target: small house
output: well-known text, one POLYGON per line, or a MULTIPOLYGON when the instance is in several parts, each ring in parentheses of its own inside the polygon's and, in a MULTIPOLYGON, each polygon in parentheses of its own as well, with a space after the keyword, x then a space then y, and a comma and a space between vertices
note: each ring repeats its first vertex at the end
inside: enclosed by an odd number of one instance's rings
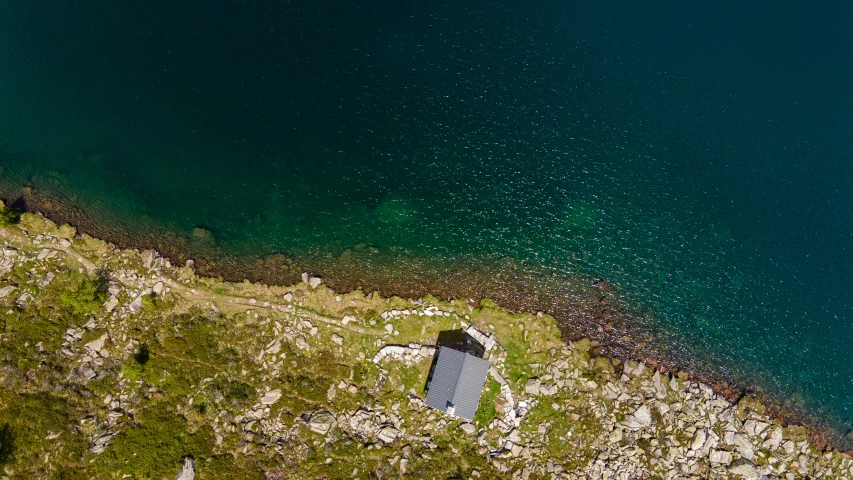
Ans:
POLYGON ((490 366, 489 362, 475 356, 443 346, 438 349, 436 363, 428 389, 426 400, 426 405, 446 413, 451 416, 461 418, 467 421, 472 421, 476 413, 484 384, 490 366))

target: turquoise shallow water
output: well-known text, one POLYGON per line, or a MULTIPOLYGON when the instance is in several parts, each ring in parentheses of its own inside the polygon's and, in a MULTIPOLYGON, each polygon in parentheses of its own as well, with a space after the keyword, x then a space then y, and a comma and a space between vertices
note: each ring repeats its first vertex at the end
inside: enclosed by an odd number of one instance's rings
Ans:
POLYGON ((316 270, 331 269, 329 260, 361 245, 434 274, 460 257, 489 264, 500 258, 551 278, 605 279, 624 302, 651 319, 651 331, 664 348, 725 376, 792 399, 845 434, 850 429, 853 404, 853 252, 853 103, 849 94, 853 68, 853 10, 847 2, 830 2, 816 10, 796 4, 768 8, 755 2, 715 2, 713 7, 626 3, 608 7, 558 2, 526 3, 501 0, 465 2, 155 2, 5 2, 0 20, 0 163, 6 198, 15 198, 22 186, 62 196, 108 227, 141 236, 154 226, 189 236, 191 247, 243 258, 281 252, 316 270), (191 234, 195 227, 207 228, 213 238, 191 234))

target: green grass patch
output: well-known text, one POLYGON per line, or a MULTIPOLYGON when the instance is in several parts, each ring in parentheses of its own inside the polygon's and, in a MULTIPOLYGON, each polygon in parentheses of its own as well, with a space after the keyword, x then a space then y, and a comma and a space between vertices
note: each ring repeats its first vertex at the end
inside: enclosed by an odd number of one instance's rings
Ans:
POLYGON ((497 397, 500 393, 500 385, 495 379, 488 378, 482 394, 477 412, 475 416, 475 424, 481 427, 486 426, 497 415, 495 402, 497 397))
POLYGON ((74 427, 78 416, 74 414, 72 406, 64 398, 46 393, 26 394, 13 394, 9 392, 0 392, 0 450, 2 454, 0 465, 7 466, 16 472, 16 478, 56 478, 58 469, 73 470, 80 467, 78 462, 85 448, 85 439, 78 434, 74 427), (59 435, 51 441, 44 440, 51 433, 59 435), (48 453, 53 461, 46 463, 42 460, 48 453))
POLYGON ((184 418, 174 413, 165 401, 138 412, 136 426, 126 424, 119 435, 115 438, 103 453, 95 457, 91 470, 105 472, 117 472, 131 475, 135 478, 174 478, 182 465, 182 459, 186 456, 192 456, 199 465, 204 465, 203 460, 213 456, 214 439, 211 427, 204 427, 194 432, 190 432, 184 418))

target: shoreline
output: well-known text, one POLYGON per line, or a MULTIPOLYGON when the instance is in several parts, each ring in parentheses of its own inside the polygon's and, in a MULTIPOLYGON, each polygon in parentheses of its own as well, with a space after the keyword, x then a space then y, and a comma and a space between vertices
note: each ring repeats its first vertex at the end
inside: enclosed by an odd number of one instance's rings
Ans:
MULTIPOLYGON (((697 371, 662 352, 652 344, 652 337, 637 339, 640 328, 630 324, 632 317, 625 307, 608 295, 610 288, 604 279, 589 287, 584 297, 570 301, 557 311, 543 311, 535 308, 536 298, 547 297, 548 293, 519 291, 489 296, 476 293, 479 286, 464 285, 464 278, 470 274, 473 261, 447 276, 462 279, 462 284, 449 281, 421 281, 424 277, 413 271, 398 272, 384 280, 368 282, 343 268, 329 275, 308 270, 309 274, 318 274, 329 288, 342 294, 360 291, 366 294, 378 293, 381 297, 422 298, 430 295, 443 301, 467 298, 475 304, 484 298, 514 313, 548 314, 556 318, 564 341, 568 343, 588 338, 597 343, 590 353, 594 356, 620 360, 623 365, 628 361, 640 362, 661 372, 673 375, 686 374, 689 380, 707 385, 717 394, 734 404, 747 397, 757 400, 767 408, 769 416, 785 425, 799 425, 806 428, 810 442, 820 450, 831 449, 853 455, 853 442, 826 422, 817 419, 807 412, 794 410, 781 399, 765 394, 759 386, 743 386, 712 372, 697 371)), ((305 270, 281 253, 256 258, 253 265, 237 257, 211 259, 191 253, 188 238, 168 232, 158 233, 142 238, 123 235, 98 224, 82 211, 57 198, 43 198, 30 188, 25 188, 9 204, 22 211, 41 215, 58 225, 69 224, 79 233, 103 240, 119 248, 138 251, 150 250, 180 266, 192 259, 194 273, 202 277, 218 278, 227 282, 241 282, 247 280, 254 284, 273 286, 296 286, 305 270)), ((502 292, 499 267, 496 272, 485 272, 481 277, 493 276, 493 291, 502 292)), ((331 264, 339 259, 327 259, 331 264)))
POLYGON ((287 287, 200 277, 189 267, 176 267, 152 250, 122 249, 35 214, 25 214, 19 225, 0 228, 2 240, 0 301, 7 307, 0 347, 5 363, 0 379, 8 388, 0 393, 0 435, 12 430, 18 450, 3 472, 9 476, 46 477, 72 469, 88 479, 119 475, 169 477, 172 470, 197 472, 203 478, 344 478, 469 477, 516 479, 645 478, 796 478, 853 477, 853 457, 812 443, 804 427, 786 426, 768 416, 766 405, 749 396, 732 403, 682 372, 671 377, 644 363, 594 355, 595 341, 566 342, 554 317, 543 314, 514 314, 485 299, 476 306, 461 300, 445 302, 429 295, 416 300, 332 291, 317 276, 287 287), (463 330, 483 346, 490 368, 477 416, 471 422, 444 416, 423 405, 432 357, 444 331, 463 330), (85 286, 102 280, 101 296, 85 286))

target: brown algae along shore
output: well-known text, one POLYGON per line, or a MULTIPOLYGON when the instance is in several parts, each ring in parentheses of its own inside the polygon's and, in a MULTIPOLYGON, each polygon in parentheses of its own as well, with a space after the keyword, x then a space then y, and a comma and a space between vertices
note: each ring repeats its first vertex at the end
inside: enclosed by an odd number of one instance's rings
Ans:
POLYGON ((335 293, 314 276, 290 287, 228 282, 196 275, 190 267, 176 267, 155 252, 120 248, 27 213, 16 223, 13 215, 3 215, 0 288, 3 316, 0 381, 0 462, 7 478, 276 478, 853 478, 853 458, 810 442, 805 427, 782 425, 757 398, 744 397, 734 404, 685 374, 670 376, 637 362, 592 355, 596 342, 585 339, 566 343, 553 316, 511 313, 485 300, 476 305, 428 297, 412 300, 353 292, 335 293), (442 332, 461 330, 493 345, 484 356, 492 366, 474 420, 468 423, 428 408, 423 403, 432 350, 442 332))

